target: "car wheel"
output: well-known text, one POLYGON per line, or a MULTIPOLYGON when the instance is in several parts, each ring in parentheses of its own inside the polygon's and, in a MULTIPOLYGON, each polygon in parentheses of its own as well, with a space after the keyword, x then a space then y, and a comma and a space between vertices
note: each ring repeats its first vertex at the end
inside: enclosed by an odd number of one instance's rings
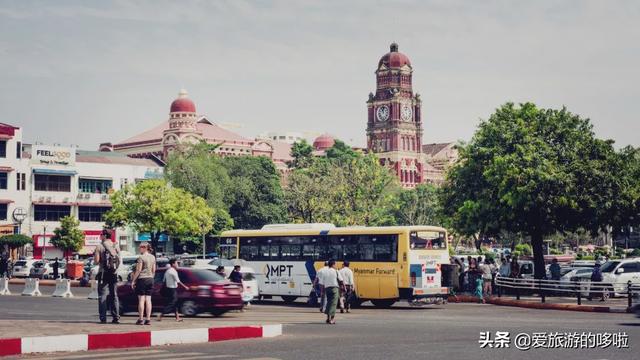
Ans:
POLYGON ((197 306, 194 301, 188 300, 186 301, 185 301, 180 305, 180 309, 181 313, 185 316, 193 316, 197 315, 198 311, 197 306))
POLYGON ((218 317, 223 315, 223 314, 227 312, 227 310, 217 309, 215 309, 211 311, 211 313, 214 317, 218 317))
POLYGON ((395 300, 387 299, 376 299, 370 301, 374 304, 373 305, 379 308, 388 308, 392 306, 396 301, 395 300))
POLYGON ((288 304, 290 304, 294 303, 297 298, 297 296, 281 296, 284 302, 288 304))

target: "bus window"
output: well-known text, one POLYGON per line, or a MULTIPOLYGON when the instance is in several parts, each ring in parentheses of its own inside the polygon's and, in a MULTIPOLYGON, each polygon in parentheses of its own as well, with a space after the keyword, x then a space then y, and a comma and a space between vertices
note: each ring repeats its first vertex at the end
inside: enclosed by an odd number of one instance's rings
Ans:
POLYGON ((446 241, 444 232, 428 231, 421 231, 417 232, 410 232, 410 249, 446 249, 446 241))
POLYGON ((281 245, 280 247, 281 255, 281 259, 287 261, 291 261, 300 260, 301 258, 301 245, 281 245))
POLYGON ((248 261, 255 260, 259 258, 259 249, 257 245, 244 245, 242 246, 241 247, 240 254, 240 258, 248 261))
POLYGON ((347 244, 343 246, 344 256, 344 260, 357 260, 358 258, 358 245, 356 244, 347 244))
POLYGON ((306 260, 316 260, 320 258, 319 250, 317 246, 313 244, 306 244, 308 245, 303 245, 303 259, 306 260))

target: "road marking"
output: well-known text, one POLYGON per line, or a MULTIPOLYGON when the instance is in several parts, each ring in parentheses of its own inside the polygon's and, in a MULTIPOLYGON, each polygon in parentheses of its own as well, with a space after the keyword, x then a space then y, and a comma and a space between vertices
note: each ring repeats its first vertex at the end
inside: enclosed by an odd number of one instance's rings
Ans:
POLYGON ((138 350, 136 351, 120 351, 116 352, 108 351, 100 351, 99 353, 87 354, 72 355, 68 355, 53 357, 47 356, 43 358, 51 360, 74 359, 87 359, 98 358, 107 356, 114 357, 112 356, 127 355, 143 354, 164 353, 168 352, 165 350, 138 350))
POLYGON ((183 356, 191 356, 196 355, 201 356, 205 355, 202 353, 195 353, 191 352, 193 353, 178 353, 180 354, 163 353, 154 355, 146 356, 145 355, 139 356, 122 357, 118 357, 119 360, 127 360, 148 359, 163 358, 168 359, 166 358, 177 359, 183 359, 183 356), (179 357, 175 356, 177 355, 181 356, 179 357))
POLYGON ((175 358, 177 357, 171 357, 171 359, 186 360, 195 360, 204 359, 225 358, 232 358, 239 357, 236 355, 212 355, 202 354, 198 356, 185 357, 181 357, 175 358))

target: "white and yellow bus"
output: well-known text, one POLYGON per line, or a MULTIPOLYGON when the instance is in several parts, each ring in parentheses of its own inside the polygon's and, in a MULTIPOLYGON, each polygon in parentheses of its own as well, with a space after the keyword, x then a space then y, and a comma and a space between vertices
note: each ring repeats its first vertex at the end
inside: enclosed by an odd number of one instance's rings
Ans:
POLYGON ((440 227, 428 226, 362 227, 336 227, 331 224, 278 224, 265 226, 260 230, 237 230, 227 231, 222 234, 220 251, 223 257, 244 259, 255 269, 258 280, 260 297, 265 298, 280 296, 286 302, 293 302, 299 297, 311 296, 316 273, 328 259, 335 259, 341 268, 343 260, 348 260, 354 275, 356 294, 359 302, 370 300, 376 306, 387 307, 399 300, 407 300, 411 302, 424 301, 429 298, 444 299, 449 290, 441 285, 441 264, 449 263, 446 230, 440 227))

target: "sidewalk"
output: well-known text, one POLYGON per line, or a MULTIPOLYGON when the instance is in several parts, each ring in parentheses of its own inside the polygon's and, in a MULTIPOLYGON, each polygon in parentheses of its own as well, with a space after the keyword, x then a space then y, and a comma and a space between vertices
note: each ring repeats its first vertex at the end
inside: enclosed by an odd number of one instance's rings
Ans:
MULTIPOLYGON (((527 308, 574 311, 616 313, 627 313, 627 298, 615 298, 602 302, 598 298, 590 301, 583 297, 579 306, 575 297, 546 297, 543 304, 539 296, 521 296, 519 301, 512 295, 503 295, 502 297, 494 296, 485 299, 486 303, 495 305, 520 307, 527 308)), ((478 298, 469 294, 463 293, 464 294, 450 295, 448 301, 462 303, 480 303, 478 298)))

